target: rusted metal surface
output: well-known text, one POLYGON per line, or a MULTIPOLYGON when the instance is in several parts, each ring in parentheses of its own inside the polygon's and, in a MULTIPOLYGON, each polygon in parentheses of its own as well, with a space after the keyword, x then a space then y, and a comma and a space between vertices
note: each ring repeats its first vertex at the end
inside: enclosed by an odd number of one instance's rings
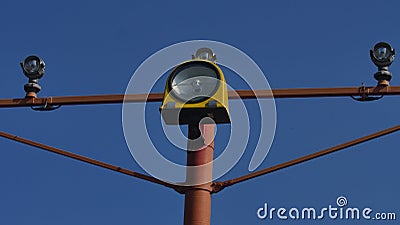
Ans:
POLYGON ((400 95, 400 86, 387 86, 367 87, 361 86, 363 87, 352 87, 330 88, 296 88, 286 89, 264 90, 257 90, 253 91, 249 90, 238 90, 236 97, 230 90, 229 97, 230 99, 239 98, 245 99, 260 98, 303 98, 326 97, 336 97, 351 96, 388 95, 400 95))
POLYGON ((213 186, 214 188, 213 193, 217 193, 226 187, 258 177, 264 175, 292 166, 314 159, 336 152, 352 146, 354 146, 370 140, 378 138, 400 130, 400 124, 391 128, 387 129, 365 136, 342 144, 311 154, 280 164, 258 171, 250 174, 222 182, 214 182, 213 186))
MULTIPOLYGON (((381 95, 400 95, 400 86, 380 86, 376 87, 354 87, 332 88, 299 88, 285 89, 263 90, 246 90, 228 91, 228 95, 229 99, 235 99, 274 98, 305 98, 328 97, 358 96, 381 95)), ((121 94, 85 96, 63 96, 35 98, 0 99, 0 108, 24 107, 29 106, 56 105, 81 105, 104 104, 114 104, 126 102, 134 103, 137 102, 160 102, 163 98, 163 93, 151 93, 149 94, 129 94, 125 95, 121 94)))
POLYGON ((163 96, 162 93, 152 93, 150 94, 132 94, 128 95, 118 94, 104 95, 82 96, 62 96, 56 97, 34 98, 4 99, 0 99, 0 108, 21 107, 31 106, 52 105, 82 105, 105 104, 113 104, 126 102, 155 102, 162 101, 163 96))
POLYGON ((167 187, 175 189, 176 187, 175 185, 162 181, 150 176, 139 173, 126 169, 106 163, 96 160, 83 156, 69 152, 53 147, 46 145, 33 141, 26 139, 7 133, 0 131, 0 136, 11 140, 31 146, 44 150, 60 155, 77 160, 83 162, 88 163, 100 167, 127 175, 144 180, 154 183, 160 184, 167 187))
POLYGON ((184 221, 184 225, 210 225, 211 205, 211 192, 200 189, 196 189, 188 189, 185 194, 185 200, 184 221))
MULTIPOLYGON (((210 225, 211 205, 211 195, 212 189, 211 185, 212 175, 212 167, 214 144, 214 134, 215 124, 205 124, 200 126, 205 145, 199 149, 194 149, 193 142, 188 142, 188 149, 190 149, 187 154, 187 166, 205 166, 187 170, 187 182, 196 183, 203 183, 204 181, 208 181, 206 183, 185 188, 185 200, 184 221, 184 225, 210 225)), ((199 126, 197 125, 189 125, 189 137, 197 136, 193 132, 193 126, 199 126)))

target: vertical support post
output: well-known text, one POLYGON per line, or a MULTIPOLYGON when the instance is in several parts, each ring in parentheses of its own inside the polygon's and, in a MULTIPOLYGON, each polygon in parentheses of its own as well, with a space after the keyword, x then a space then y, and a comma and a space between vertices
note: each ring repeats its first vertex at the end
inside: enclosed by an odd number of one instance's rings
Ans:
POLYGON ((189 124, 189 129, 188 133, 189 139, 187 157, 187 166, 203 166, 195 168, 192 167, 187 169, 186 181, 193 183, 201 183, 201 184, 188 187, 185 192, 184 225, 210 225, 211 209, 211 193, 212 189, 211 185, 212 179, 212 167, 214 144, 214 136, 215 124, 189 124), (204 141, 204 145, 198 143, 204 141), (191 141, 195 139, 198 141, 191 141))

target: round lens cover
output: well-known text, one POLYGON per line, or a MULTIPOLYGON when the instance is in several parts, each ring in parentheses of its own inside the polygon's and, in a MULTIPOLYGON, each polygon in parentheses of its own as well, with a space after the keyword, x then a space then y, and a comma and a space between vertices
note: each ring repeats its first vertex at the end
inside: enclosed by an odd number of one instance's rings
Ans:
POLYGON ((35 56, 28 56, 21 64, 23 71, 26 76, 31 79, 37 79, 41 78, 44 74, 45 66, 44 62, 39 57, 35 56))
POLYGON ((220 77, 218 70, 214 66, 207 62, 201 61, 192 61, 179 66, 174 70, 170 76, 168 84, 169 84, 169 90, 172 95, 179 100, 183 102, 196 103, 204 101, 213 96, 219 87, 220 77))

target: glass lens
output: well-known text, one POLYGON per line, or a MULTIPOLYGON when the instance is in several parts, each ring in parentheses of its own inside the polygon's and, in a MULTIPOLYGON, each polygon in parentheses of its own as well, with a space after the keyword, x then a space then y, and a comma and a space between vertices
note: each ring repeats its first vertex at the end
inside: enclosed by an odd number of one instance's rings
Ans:
POLYGON ((213 58, 215 58, 212 50, 208 48, 201 48, 197 50, 195 54, 195 57, 199 59, 208 60, 212 61, 216 59, 213 58))
POLYGON ((192 66, 182 70, 176 74, 171 83, 171 91, 173 95, 186 102, 196 102, 204 100, 210 97, 214 94, 217 89, 219 85, 219 80, 216 73, 213 69, 203 66, 197 66, 192 66))
POLYGON ((35 73, 39 71, 39 61, 36 60, 36 59, 32 59, 28 61, 24 64, 24 69, 29 73, 35 73))
POLYGON ((198 57, 201 59, 206 60, 210 59, 211 57, 209 53, 207 52, 203 52, 201 53, 200 53, 198 57))
POLYGON ((378 48, 374 50, 374 54, 376 58, 377 59, 381 61, 385 61, 389 59, 390 55, 390 51, 386 48, 385 47, 381 47, 379 48, 378 48))

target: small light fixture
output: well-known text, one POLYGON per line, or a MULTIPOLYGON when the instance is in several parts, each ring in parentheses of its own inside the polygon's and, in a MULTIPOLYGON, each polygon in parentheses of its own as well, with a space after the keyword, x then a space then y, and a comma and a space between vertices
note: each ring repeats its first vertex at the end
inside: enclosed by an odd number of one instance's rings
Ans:
POLYGON ((217 59, 216 56, 210 48, 201 48, 196 51, 195 55, 192 55, 192 59, 207 60, 212 62, 215 63, 217 59))
POLYGON ((388 43, 382 42, 380 42, 375 45, 373 49, 370 50, 370 56, 373 63, 378 67, 378 72, 374 73, 374 78, 378 81, 378 85, 381 86, 388 86, 390 81, 392 77, 392 75, 388 68, 392 63, 394 61, 395 55, 395 51, 388 43))
POLYGON ((40 58, 32 55, 33 56, 28 56, 24 61, 20 63, 22 69, 25 76, 29 79, 28 83, 24 85, 24 89, 26 93, 26 97, 29 98, 36 98, 37 94, 41 89, 41 88, 38 83, 38 80, 43 77, 45 70, 45 65, 44 61, 40 58))

